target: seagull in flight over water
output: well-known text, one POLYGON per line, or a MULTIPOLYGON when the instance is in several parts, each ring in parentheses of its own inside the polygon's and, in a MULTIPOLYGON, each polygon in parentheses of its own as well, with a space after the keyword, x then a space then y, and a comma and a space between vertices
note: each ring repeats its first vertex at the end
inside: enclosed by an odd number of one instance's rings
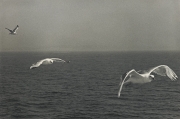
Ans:
POLYGON ((16 32, 19 26, 18 25, 13 29, 15 30, 11 30, 7 28, 4 28, 8 30, 11 32, 8 34, 14 35, 18 34, 16 32))
POLYGON ((31 64, 33 65, 29 68, 31 69, 36 68, 43 64, 45 65, 50 64, 52 64, 54 62, 60 62, 65 63, 65 62, 67 63, 71 62, 69 61, 66 62, 67 61, 63 60, 59 58, 45 58, 47 59, 43 59, 34 64, 31 64))
POLYGON ((160 65, 155 67, 154 67, 148 70, 138 71, 136 71, 133 69, 128 72, 123 74, 121 77, 120 88, 118 93, 118 97, 120 97, 121 91, 124 84, 129 83, 136 83, 141 84, 150 82, 156 78, 153 77, 155 76, 151 74, 154 73, 161 76, 167 76, 173 81, 177 80, 178 77, 171 68, 166 65, 160 65))

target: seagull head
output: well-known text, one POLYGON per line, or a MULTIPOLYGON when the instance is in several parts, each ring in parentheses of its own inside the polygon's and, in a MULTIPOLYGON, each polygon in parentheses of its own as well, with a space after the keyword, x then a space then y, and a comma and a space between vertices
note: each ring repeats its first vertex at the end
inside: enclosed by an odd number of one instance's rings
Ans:
POLYGON ((154 75, 150 75, 149 77, 153 80, 155 79, 154 75))

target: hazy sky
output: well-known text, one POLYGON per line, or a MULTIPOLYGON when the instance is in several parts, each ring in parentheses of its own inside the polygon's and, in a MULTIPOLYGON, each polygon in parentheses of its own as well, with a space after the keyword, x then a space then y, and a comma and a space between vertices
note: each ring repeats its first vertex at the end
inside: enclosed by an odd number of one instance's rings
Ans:
POLYGON ((131 51, 168 50, 180 50, 180 0, 0 0, 0 51, 131 51), (17 35, 9 35, 9 31, 4 28, 14 29, 16 25, 20 26, 17 32, 17 35))

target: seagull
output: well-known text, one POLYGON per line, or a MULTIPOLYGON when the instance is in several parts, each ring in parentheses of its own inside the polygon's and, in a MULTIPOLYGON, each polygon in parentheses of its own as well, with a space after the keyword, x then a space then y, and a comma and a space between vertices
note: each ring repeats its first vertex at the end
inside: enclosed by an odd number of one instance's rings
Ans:
MULTIPOLYGON (((66 61, 63 60, 59 58, 45 58, 47 59, 43 59, 34 64, 31 64, 33 65, 29 68, 31 69, 39 67, 41 64, 46 64, 44 65, 51 64, 54 62, 61 62, 65 63, 66 61)), ((67 62, 68 64, 69 62, 70 61, 67 62)))
POLYGON ((154 73, 161 76, 167 76, 173 81, 177 80, 178 77, 171 68, 166 65, 160 65, 152 68, 151 68, 148 70, 140 71, 142 70, 138 71, 135 71, 135 69, 130 70, 129 72, 125 73, 121 76, 120 88, 118 93, 118 97, 120 97, 121 92, 122 88, 123 85, 127 83, 141 84, 150 82, 154 80, 155 79, 153 74, 152 76, 152 73, 154 73))
POLYGON ((8 34, 14 35, 18 34, 16 32, 19 26, 18 25, 13 29, 15 30, 11 30, 7 28, 4 28, 8 30, 11 32, 8 34))

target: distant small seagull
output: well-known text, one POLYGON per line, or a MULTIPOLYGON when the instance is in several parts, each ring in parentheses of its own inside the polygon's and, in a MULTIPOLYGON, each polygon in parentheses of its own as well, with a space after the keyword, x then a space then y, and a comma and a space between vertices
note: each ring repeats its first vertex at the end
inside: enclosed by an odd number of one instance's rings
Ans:
POLYGON ((16 32, 19 26, 17 24, 16 28, 13 29, 15 30, 11 30, 7 28, 4 28, 8 30, 11 32, 8 34, 14 35, 18 34, 16 32))
MULTIPOLYGON (((41 64, 52 64, 54 62, 60 62, 65 63, 66 61, 63 60, 59 58, 48 58, 41 60, 34 64, 31 64, 33 65, 29 68, 31 69, 39 67, 41 64)), ((69 62, 70 61, 67 62, 68 64, 69 62)))
POLYGON ((140 71, 137 72, 133 69, 126 73, 121 76, 120 88, 118 93, 118 97, 120 97, 121 92, 123 84, 130 83, 137 83, 141 84, 150 82, 156 78, 153 77, 155 76, 150 73, 154 73, 162 76, 167 76, 173 81, 177 80, 178 77, 177 76, 171 68, 170 68, 166 65, 159 65, 159 66, 152 68, 148 70, 140 71))

